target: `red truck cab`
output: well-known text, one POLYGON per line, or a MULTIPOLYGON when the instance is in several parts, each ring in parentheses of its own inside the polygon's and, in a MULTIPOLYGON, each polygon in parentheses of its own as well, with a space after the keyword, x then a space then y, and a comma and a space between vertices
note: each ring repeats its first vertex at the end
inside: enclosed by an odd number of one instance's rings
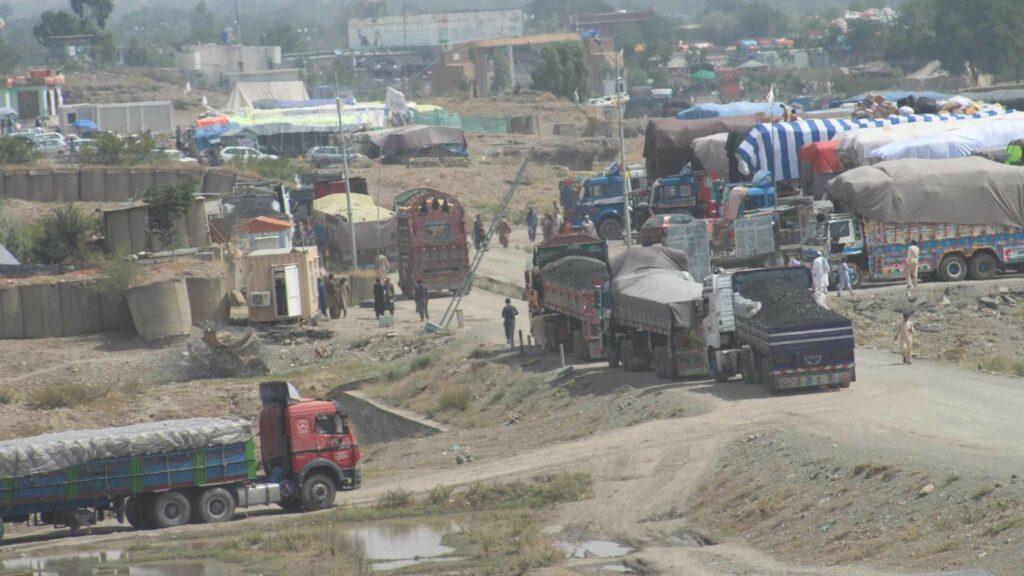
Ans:
POLYGON ((283 508, 321 509, 332 506, 337 491, 357 489, 361 484, 362 474, 358 466, 361 456, 354 430, 338 404, 327 400, 313 400, 301 398, 295 388, 287 382, 265 382, 259 386, 263 405, 260 417, 261 454, 265 473, 269 479, 280 483, 283 508))

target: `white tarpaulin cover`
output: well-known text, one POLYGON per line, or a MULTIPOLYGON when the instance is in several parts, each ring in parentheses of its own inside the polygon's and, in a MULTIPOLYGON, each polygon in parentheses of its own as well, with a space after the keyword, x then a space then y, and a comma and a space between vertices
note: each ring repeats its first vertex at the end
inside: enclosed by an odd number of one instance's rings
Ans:
POLYGON ((1024 168, 1000 164, 981 157, 972 156, 939 162, 912 159, 889 161, 853 169, 831 179, 828 192, 830 199, 866 218, 877 222, 912 223, 985 224, 1024 227, 1024 168))
POLYGON ((729 134, 724 132, 694 139, 691 145, 694 154, 699 160, 706 175, 711 176, 713 172, 723 177, 727 176, 729 171, 729 163, 726 151, 726 142, 729 134))
POLYGON ((908 159, 912 158, 933 160, 965 157, 983 149, 1008 145, 1012 141, 1024 137, 1024 119, 1016 119, 975 124, 950 132, 942 132, 928 135, 904 142, 893 142, 872 151, 867 157, 884 160, 908 159))
POLYGON ((310 99, 303 81, 268 81, 266 82, 238 82, 232 91, 227 103, 223 107, 227 110, 242 110, 256 107, 255 103, 262 100, 270 100, 305 101, 310 99))
POLYGON ((699 322, 692 303, 701 299, 703 286, 687 272, 688 262, 686 254, 679 250, 662 246, 646 247, 636 247, 612 258, 610 263, 613 316, 629 323, 644 324, 667 334, 674 326, 687 328, 697 326, 699 322))
POLYGON ((251 426, 247 421, 215 418, 192 418, 92 430, 78 430, 48 434, 0 442, 0 478, 11 478, 55 471, 94 460, 161 453, 246 442, 252 438, 251 426))

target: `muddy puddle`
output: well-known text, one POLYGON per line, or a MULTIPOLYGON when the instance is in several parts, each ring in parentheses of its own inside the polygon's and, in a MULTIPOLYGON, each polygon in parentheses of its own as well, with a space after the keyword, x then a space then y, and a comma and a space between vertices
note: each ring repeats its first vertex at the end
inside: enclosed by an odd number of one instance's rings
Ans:
POLYGON ((616 558, 632 553, 635 549, 625 545, 613 541, 590 539, 592 540, 568 541, 559 541, 556 545, 565 552, 567 558, 616 558))
MULTIPOLYGON (((455 549, 441 543, 445 535, 460 529, 452 519, 418 519, 414 520, 347 524, 335 527, 329 534, 334 540, 334 552, 363 560, 375 571, 397 570, 426 562, 461 560, 453 555, 455 549)), ((4 576, 226 576, 242 573, 232 567, 213 562, 149 563, 134 562, 129 553, 115 550, 55 556, 40 556, 0 560, 0 573, 4 576)))
POLYGON ((226 576, 227 572, 223 567, 215 563, 193 562, 133 565, 127 554, 120 551, 105 551, 67 555, 30 557, 14 559, 0 560, 0 574, 7 576, 193 576, 226 576))

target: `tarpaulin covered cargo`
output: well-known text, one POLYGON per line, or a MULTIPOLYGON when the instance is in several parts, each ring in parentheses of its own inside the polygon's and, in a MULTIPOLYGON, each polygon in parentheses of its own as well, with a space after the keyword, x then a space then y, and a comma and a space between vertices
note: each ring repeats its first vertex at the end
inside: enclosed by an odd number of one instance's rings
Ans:
POLYGON ((776 181, 785 181, 800 178, 798 150, 808 143, 832 140, 836 135, 846 131, 903 124, 937 122, 954 122, 1003 115, 1003 110, 988 110, 970 115, 938 115, 932 114, 893 116, 883 119, 859 119, 803 120, 770 124, 764 123, 754 126, 737 149, 738 160, 747 166, 746 174, 753 174, 761 170, 771 170, 776 181))
POLYGON ((693 140, 692 147, 693 153, 699 161, 704 173, 709 176, 716 174, 720 177, 727 176, 729 169, 729 161, 726 152, 728 133, 719 133, 693 140))
POLYGON ((649 120, 646 130, 644 152, 648 180, 678 174, 686 164, 690 163, 693 157, 691 145, 694 140, 701 137, 737 130, 750 131, 758 122, 757 116, 722 117, 700 120, 656 119, 649 120))
POLYGON ((999 164, 980 157, 967 157, 940 162, 913 159, 888 161, 847 171, 830 181, 828 192, 830 199, 872 221, 898 223, 916 223, 986 224, 1024 227, 1024 168, 999 164))
POLYGON ((703 285, 695 281, 687 270, 687 256, 682 251, 663 246, 635 247, 613 258, 610 263, 613 318, 623 325, 668 334, 675 328, 689 328, 699 326, 701 321, 695 302, 702 298, 703 285))
POLYGON ((252 439, 251 427, 247 421, 213 418, 195 418, 147 423, 129 426, 91 430, 72 430, 0 442, 0 479, 52 472, 94 460, 154 454, 247 442, 252 439))
POLYGON ((965 157, 986 148, 1007 146, 1010 142, 1024 137, 1024 119, 1016 119, 981 123, 963 127, 957 130, 926 135, 907 141, 890 143, 875 149, 868 154, 868 158, 884 160, 908 159, 912 158, 933 160, 965 157))
POLYGON ((446 155, 463 156, 467 154, 467 143, 464 132, 460 129, 426 126, 409 126, 375 133, 370 135, 370 142, 379 149, 380 155, 387 159, 431 155, 446 155))
POLYGON ((751 115, 762 114, 766 116, 772 115, 781 116, 783 112, 783 107, 781 103, 770 104, 766 102, 758 102, 740 101, 722 104, 718 103, 706 103, 694 105, 676 114, 676 119, 690 120, 723 117, 751 115))
POLYGON ((268 100, 272 101, 279 100, 287 101, 292 100, 309 100, 309 95, 303 81, 268 81, 264 82, 238 82, 233 89, 224 108, 228 110, 240 110, 254 108, 257 101, 268 100))

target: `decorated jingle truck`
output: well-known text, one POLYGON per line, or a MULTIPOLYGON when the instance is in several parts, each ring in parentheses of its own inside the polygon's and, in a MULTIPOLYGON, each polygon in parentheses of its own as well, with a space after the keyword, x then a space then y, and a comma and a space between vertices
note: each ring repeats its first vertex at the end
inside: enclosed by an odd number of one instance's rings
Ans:
POLYGON ((76 430, 0 442, 0 540, 5 522, 69 527, 73 534, 110 516, 141 529, 167 528, 192 522, 215 523, 232 520, 235 509, 274 504, 291 511, 324 509, 333 506, 337 491, 361 487, 360 452, 354 431, 341 407, 333 401, 302 399, 294 387, 285 382, 265 382, 260 385, 262 408, 259 423, 262 475, 259 471, 251 426, 246 421, 218 418, 192 418, 94 430, 76 430))
POLYGON ((839 260, 845 259, 852 272, 851 279, 855 285, 863 278, 882 280, 900 279, 904 276, 909 246, 915 241, 920 251, 918 271, 924 277, 933 276, 945 281, 959 281, 968 278, 983 280, 993 278, 999 271, 1024 270, 1024 168, 996 163, 981 157, 965 157, 938 162, 931 160, 896 160, 855 168, 832 179, 828 186, 828 197, 844 211, 834 213, 819 225, 816 236, 804 246, 805 259, 818 251, 828 255, 834 269, 839 260))
POLYGON ((395 207, 398 219, 399 287, 405 295, 412 296, 417 279, 422 279, 428 291, 454 291, 459 288, 470 267, 464 208, 453 195, 427 188, 419 188, 407 191, 396 198, 395 207))
POLYGON ((527 274, 528 300, 530 304, 531 324, 540 323, 535 333, 540 332, 545 351, 556 352, 561 344, 565 349, 574 351, 577 358, 584 362, 602 357, 601 327, 602 289, 608 278, 607 243, 582 232, 557 236, 535 247, 532 268, 527 274))

